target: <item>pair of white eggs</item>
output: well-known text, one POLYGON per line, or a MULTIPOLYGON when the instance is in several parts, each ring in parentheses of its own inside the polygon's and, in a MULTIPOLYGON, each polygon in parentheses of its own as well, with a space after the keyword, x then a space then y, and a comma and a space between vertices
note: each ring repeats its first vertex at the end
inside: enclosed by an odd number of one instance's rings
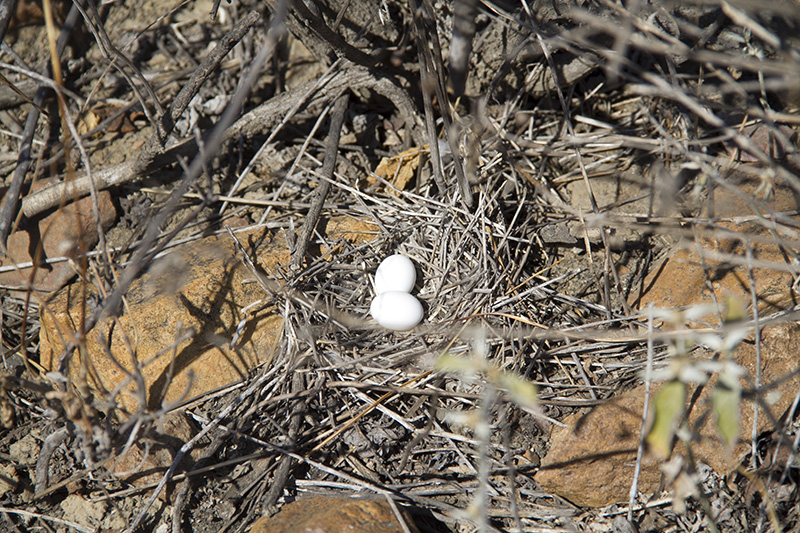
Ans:
POLYGON ((375 286, 377 295, 373 300, 370 307, 370 313, 379 325, 385 328, 397 331, 407 331, 419 324, 423 317, 423 309, 421 304, 410 292, 413 288, 416 281, 416 270, 411 260, 405 256, 396 254, 383 259, 375 274, 375 286))

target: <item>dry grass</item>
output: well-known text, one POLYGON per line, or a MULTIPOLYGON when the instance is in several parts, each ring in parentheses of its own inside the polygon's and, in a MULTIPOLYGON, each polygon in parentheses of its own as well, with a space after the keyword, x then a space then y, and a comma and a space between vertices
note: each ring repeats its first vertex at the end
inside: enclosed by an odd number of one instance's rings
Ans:
MULTIPOLYGON (((103 309, 114 314, 130 283, 167 247, 223 229, 232 216, 266 225, 293 243, 320 182, 330 184, 321 217, 345 215, 377 224, 375 239, 361 246, 313 233, 309 249, 333 252, 307 255, 300 271, 287 267, 264 278, 265 304, 274 304, 286 323, 278 352, 271 365, 254 369, 246 382, 175 407, 200 428, 181 449, 159 486, 124 487, 104 470, 113 448, 144 440, 170 412, 141 413, 124 422, 71 375, 68 385, 36 373, 36 297, 3 296, 4 399, 16 416, 0 434, 3 447, 19 439, 26 428, 45 428, 52 449, 28 483, 47 496, 24 504, 57 516, 56 495, 80 481, 80 492, 105 502, 135 501, 128 528, 191 524, 199 531, 242 531, 258 516, 307 493, 378 494, 431 512, 420 520, 431 531, 552 531, 606 528, 652 530, 769 530, 776 521, 789 531, 798 528, 796 478, 758 471, 774 498, 768 502, 743 490, 746 475, 729 481, 703 470, 703 496, 676 513, 669 498, 633 498, 630 505, 589 511, 540 490, 532 477, 547 447, 549 426, 638 384, 649 361, 658 369, 667 365, 669 341, 682 333, 649 330, 647 312, 637 310, 647 277, 671 249, 736 238, 745 246, 779 242, 786 261, 761 264, 735 249, 705 249, 705 258, 790 273, 797 279, 797 211, 771 212, 761 201, 768 190, 800 194, 796 140, 800 9, 794 4, 642 5, 636 13, 609 2, 596 2, 561 16, 482 3, 477 36, 490 35, 491 20, 527 32, 518 53, 494 72, 482 95, 445 108, 431 86, 427 102, 414 83, 386 84, 364 68, 340 60, 307 74, 294 66, 305 58, 287 55, 258 79, 245 66, 262 58, 283 25, 255 26, 231 61, 198 92, 200 101, 234 93, 246 104, 243 119, 196 105, 197 125, 177 124, 182 141, 204 138, 180 164, 162 162, 156 171, 178 180, 117 185, 118 200, 147 216, 128 216, 127 241, 114 232, 79 269, 107 295, 84 325, 91 329, 103 309), (374 270, 386 255, 399 251, 415 260, 420 278, 415 292, 425 307, 424 324, 406 334, 376 328, 368 315, 374 270), (432 127, 443 138, 424 154, 414 182, 402 191, 372 172, 381 157, 427 141, 424 109, 454 125, 432 127), (333 175, 323 175, 325 116, 348 83, 353 92, 333 175), (729 189, 746 198, 752 211, 727 219, 701 208, 718 189, 729 189), (522 405, 496 378, 496 370, 524 377, 538 387, 538 407, 522 405), (573 77, 567 68, 545 95, 536 94, 539 79, 571 53, 589 67, 573 77), (458 373, 437 370, 437 360, 445 353, 488 360, 458 373), (172 510, 153 519, 151 507, 169 482, 172 510), (730 176, 751 172, 763 185, 755 197, 730 176), (270 100, 287 73, 312 79, 270 100), (732 235, 726 223, 749 221, 768 232, 732 235), (24 354, 33 363, 22 378, 11 356, 24 354), (240 478, 234 493, 226 482, 234 475, 240 478), (184 457, 198 448, 187 472, 184 457), (464 179, 468 180, 472 206, 464 195, 464 179), (202 501, 223 502, 209 511, 202 501)), ((777 304, 732 327, 757 329, 771 323, 797 320, 794 286, 777 295, 777 304)), ((156 39, 157 30, 144 30, 144 41, 174 48, 176 66, 203 58, 201 40, 156 39)), ((81 142, 85 162, 93 151, 114 149, 117 138, 86 135, 81 142)), ((394 51, 404 69, 418 77, 419 59, 414 46, 394 51)), ((22 488, 0 500, 7 514, 24 505, 22 488)), ((798 431, 793 416, 779 429, 796 453, 798 431)), ((133 68, 119 98, 136 105, 129 85, 140 85, 133 68)), ((449 10, 437 14, 443 44, 449 39, 449 10)), ((196 20, 186 30, 205 28, 219 38, 223 27, 196 20)), ((708 327, 724 336, 732 328, 711 319, 708 327)), ((160 95, 176 93, 166 79, 155 86, 160 95)), ((6 525, 23 530, 19 517, 5 514, 6 525)), ((405 6, 391 5, 409 26, 411 18, 405 6)), ((63 170, 71 167, 60 152, 51 160, 63 170)), ((9 184, 16 165, 0 161, 9 184)), ((92 83, 72 88, 87 99, 92 83)), ((432 48, 429 68, 443 69, 432 48)), ((134 65, 152 79, 151 63, 134 65)), ((3 65, 16 61, 4 47, 3 65)), ((97 57, 96 72, 109 63, 97 57)))

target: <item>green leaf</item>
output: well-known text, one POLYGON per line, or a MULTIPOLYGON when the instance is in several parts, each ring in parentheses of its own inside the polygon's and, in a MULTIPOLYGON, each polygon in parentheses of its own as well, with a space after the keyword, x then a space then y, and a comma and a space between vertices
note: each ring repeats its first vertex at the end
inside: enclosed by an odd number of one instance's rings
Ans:
POLYGON ((507 391, 510 398, 516 403, 524 407, 535 408, 538 404, 538 394, 537 387, 523 377, 517 374, 504 372, 500 375, 499 386, 507 391))
POLYGON ((478 369, 475 360, 471 358, 460 357, 449 354, 444 354, 438 358, 435 364, 437 369, 447 372, 454 372, 467 374, 476 372, 478 369))
POLYGON ((724 306, 725 312, 722 320, 727 323, 739 321, 745 319, 747 315, 746 310, 746 305, 743 299, 732 295, 730 295, 725 298, 725 304, 724 306))
POLYGON ((679 380, 674 379, 663 386, 656 394, 653 406, 653 423, 646 437, 646 441, 651 451, 660 457, 666 459, 670 455, 674 436, 678 422, 684 413, 685 405, 686 385, 679 380))
POLYGON ((713 392, 712 401, 717 427, 726 445, 730 450, 734 447, 738 440, 740 432, 740 412, 741 388, 738 383, 738 378, 731 379, 727 376, 721 375, 718 383, 713 392))

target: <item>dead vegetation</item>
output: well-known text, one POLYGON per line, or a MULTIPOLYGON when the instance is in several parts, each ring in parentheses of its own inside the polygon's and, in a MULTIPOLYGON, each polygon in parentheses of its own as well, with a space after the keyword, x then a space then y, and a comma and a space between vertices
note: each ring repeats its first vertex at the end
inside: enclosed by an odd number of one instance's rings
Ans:
MULTIPOLYGON (((533 477, 549 446, 550 427, 652 379, 646 370, 668 368, 676 341, 710 331, 722 338, 796 320, 798 155, 797 148, 800 8, 793 2, 560 2, 345 2, 284 2, 215 5, 140 2, 61 5, 50 29, 35 19, 11 27, 0 50, 4 204, 0 216, 0 243, 13 232, 32 232, 30 249, 37 251, 36 223, 75 197, 90 196, 97 221, 102 190, 110 190, 121 216, 110 229, 96 223, 93 251, 77 240, 60 257, 37 253, 32 269, 9 249, 1 273, 20 272, 23 280, 3 281, 0 470, 2 526, 11 531, 66 528, 62 501, 67 493, 116 509, 124 523, 103 521, 73 528, 144 530, 246 531, 254 519, 308 493, 378 494, 415 509, 422 531, 694 530, 798 530, 796 406, 775 415, 773 432, 740 434, 754 452, 728 477, 689 463, 681 468, 696 491, 632 495, 628 503, 588 510, 540 489, 533 477), (253 224, 265 226, 293 252, 292 262, 265 273, 250 242, 242 242, 237 252, 264 290, 261 306, 281 315, 285 326, 273 359, 233 386, 151 410, 141 384, 141 410, 123 413, 113 397, 89 388, 91 368, 69 371, 69 361, 100 321, 123 314, 130 285, 173 245, 253 224), (701 251, 708 291, 718 305, 710 317, 693 317, 694 332, 653 324, 646 302, 654 274, 676 250, 701 251), (38 365, 38 311, 48 305, 48 294, 37 289, 36 272, 68 263, 93 294, 55 369, 38 365), (399 250, 419 266, 416 293, 426 310, 423 324, 406 334, 376 327, 367 314, 374 294, 370 277, 383 257, 399 250), (132 448, 169 450, 152 483, 128 480, 112 466, 132 448), (715 282, 740 265, 749 273, 743 315, 733 317, 715 282), (367 242, 330 239, 319 222, 341 215, 372 224, 367 242), (732 214, 713 202, 722 189, 743 200, 748 209, 732 214), (789 277, 759 294, 756 279, 775 271, 789 277), (174 417, 191 429, 179 438, 165 428, 174 417), (38 458, 27 463, 19 445, 27 437, 38 458), (752 251, 769 244, 781 252, 765 258, 752 251), (62 61, 52 63, 47 41, 51 39, 62 61), (780 464, 767 456, 783 444, 780 464)), ((235 347, 256 307, 221 341, 235 347)), ((766 398, 768 391, 757 381, 743 387, 743 399, 766 398)))

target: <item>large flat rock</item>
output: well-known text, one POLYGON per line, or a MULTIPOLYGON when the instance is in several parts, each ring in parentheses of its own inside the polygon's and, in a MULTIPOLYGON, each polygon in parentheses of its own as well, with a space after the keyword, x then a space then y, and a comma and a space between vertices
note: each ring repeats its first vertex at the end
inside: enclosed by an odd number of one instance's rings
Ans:
MULTIPOLYGON (((580 506, 599 507, 627 501, 633 477, 640 437, 645 394, 644 385, 640 386, 594 409, 586 415, 573 414, 562 421, 569 427, 556 427, 552 432, 549 452, 542 461, 536 480, 543 489, 560 495, 580 506)), ((754 412, 752 401, 742 401, 740 419, 743 435, 735 450, 728 450, 719 437, 710 403, 715 380, 711 380, 705 387, 689 386, 687 397, 695 400, 687 404, 689 425, 696 434, 692 449, 695 460, 708 465, 723 476, 733 471, 750 449, 749 435, 753 426, 754 412)), ((797 353, 800 348, 800 327, 793 324, 781 324, 762 331, 761 380, 763 384, 778 383, 774 400, 770 408, 772 418, 761 412, 757 422, 758 433, 773 429, 772 420, 780 418, 791 405, 800 387, 800 377, 796 374, 786 381, 780 381, 800 369, 797 353)), ((660 460, 646 454, 637 489, 646 494, 658 493, 661 477, 660 460)), ((744 341, 737 350, 735 360, 746 369, 750 381, 755 375, 757 361, 754 343, 744 341)), ((651 392, 651 399, 661 386, 657 382, 651 392)), ((686 450, 679 446, 674 453, 686 454, 686 450)))
MULTIPOLYGON (((735 299, 743 302, 752 316, 751 284, 755 291, 762 316, 794 305, 793 276, 786 268, 777 268, 787 262, 786 248, 797 249, 797 245, 767 223, 772 212, 796 212, 799 203, 789 187, 775 182, 772 196, 766 197, 759 190, 759 182, 741 180, 737 188, 720 188, 715 191, 713 209, 707 205, 703 214, 716 218, 715 225, 723 230, 716 234, 702 234, 690 245, 676 250, 646 278, 644 297, 638 303, 643 310, 650 304, 663 309, 674 309, 735 299), (751 275, 746 262, 747 252, 739 236, 750 237, 752 258, 756 262, 751 275)), ((644 393, 643 384, 584 415, 572 415, 563 420, 569 427, 553 429, 549 451, 535 478, 542 488, 583 506, 603 506, 628 500, 640 438, 644 393)), ((791 404, 800 386, 800 358, 800 329, 793 322, 762 329, 760 371, 762 384, 777 383, 764 398, 772 399, 771 418, 762 411, 757 418, 757 432, 773 430, 772 421, 780 417, 791 404)), ((733 450, 727 449, 720 439, 711 410, 711 393, 716 382, 714 378, 699 390, 690 383, 687 397, 695 399, 688 407, 688 421, 696 436, 692 442, 694 458, 724 475, 734 470, 749 450, 748 438, 754 422, 754 406, 751 400, 741 402, 740 425, 744 440, 733 450)), ((637 488, 644 493, 657 493, 661 479, 660 460, 646 456, 637 488)), ((734 359, 748 372, 744 383, 754 383, 758 364, 753 337, 738 345, 734 359)), ((678 446, 673 453, 685 454, 686 450, 678 446)), ((695 323, 687 322, 686 327, 696 327, 695 323)), ((717 323, 712 314, 707 320, 717 323)), ((661 386, 655 382, 653 393, 661 386)))
MULTIPOLYGON (((242 263, 229 235, 223 234, 183 245, 154 263, 148 272, 134 282, 126 295, 122 316, 99 323, 88 335, 85 346, 74 353, 69 372, 75 377, 85 365, 89 387, 106 396, 119 388, 117 403, 134 413, 144 403, 150 409, 208 392, 245 378, 250 370, 272 360, 282 332, 283 318, 272 306, 248 312, 246 325, 237 344, 231 348, 230 342, 243 316, 242 308, 269 297, 242 263), (130 378, 135 367, 140 368, 143 390, 138 389, 130 378)), ((87 313, 91 313, 94 295, 84 297, 82 285, 73 284, 56 293, 42 308, 40 342, 42 366, 48 370, 55 369, 66 342, 72 339, 81 322, 82 304, 86 300, 87 313)), ((284 236, 261 228, 237 234, 239 240, 265 275, 276 274, 278 269, 289 264, 290 253, 284 236)), ((372 239, 375 227, 368 224, 334 219, 328 222, 328 237, 333 241, 341 237, 360 241, 372 239)))

